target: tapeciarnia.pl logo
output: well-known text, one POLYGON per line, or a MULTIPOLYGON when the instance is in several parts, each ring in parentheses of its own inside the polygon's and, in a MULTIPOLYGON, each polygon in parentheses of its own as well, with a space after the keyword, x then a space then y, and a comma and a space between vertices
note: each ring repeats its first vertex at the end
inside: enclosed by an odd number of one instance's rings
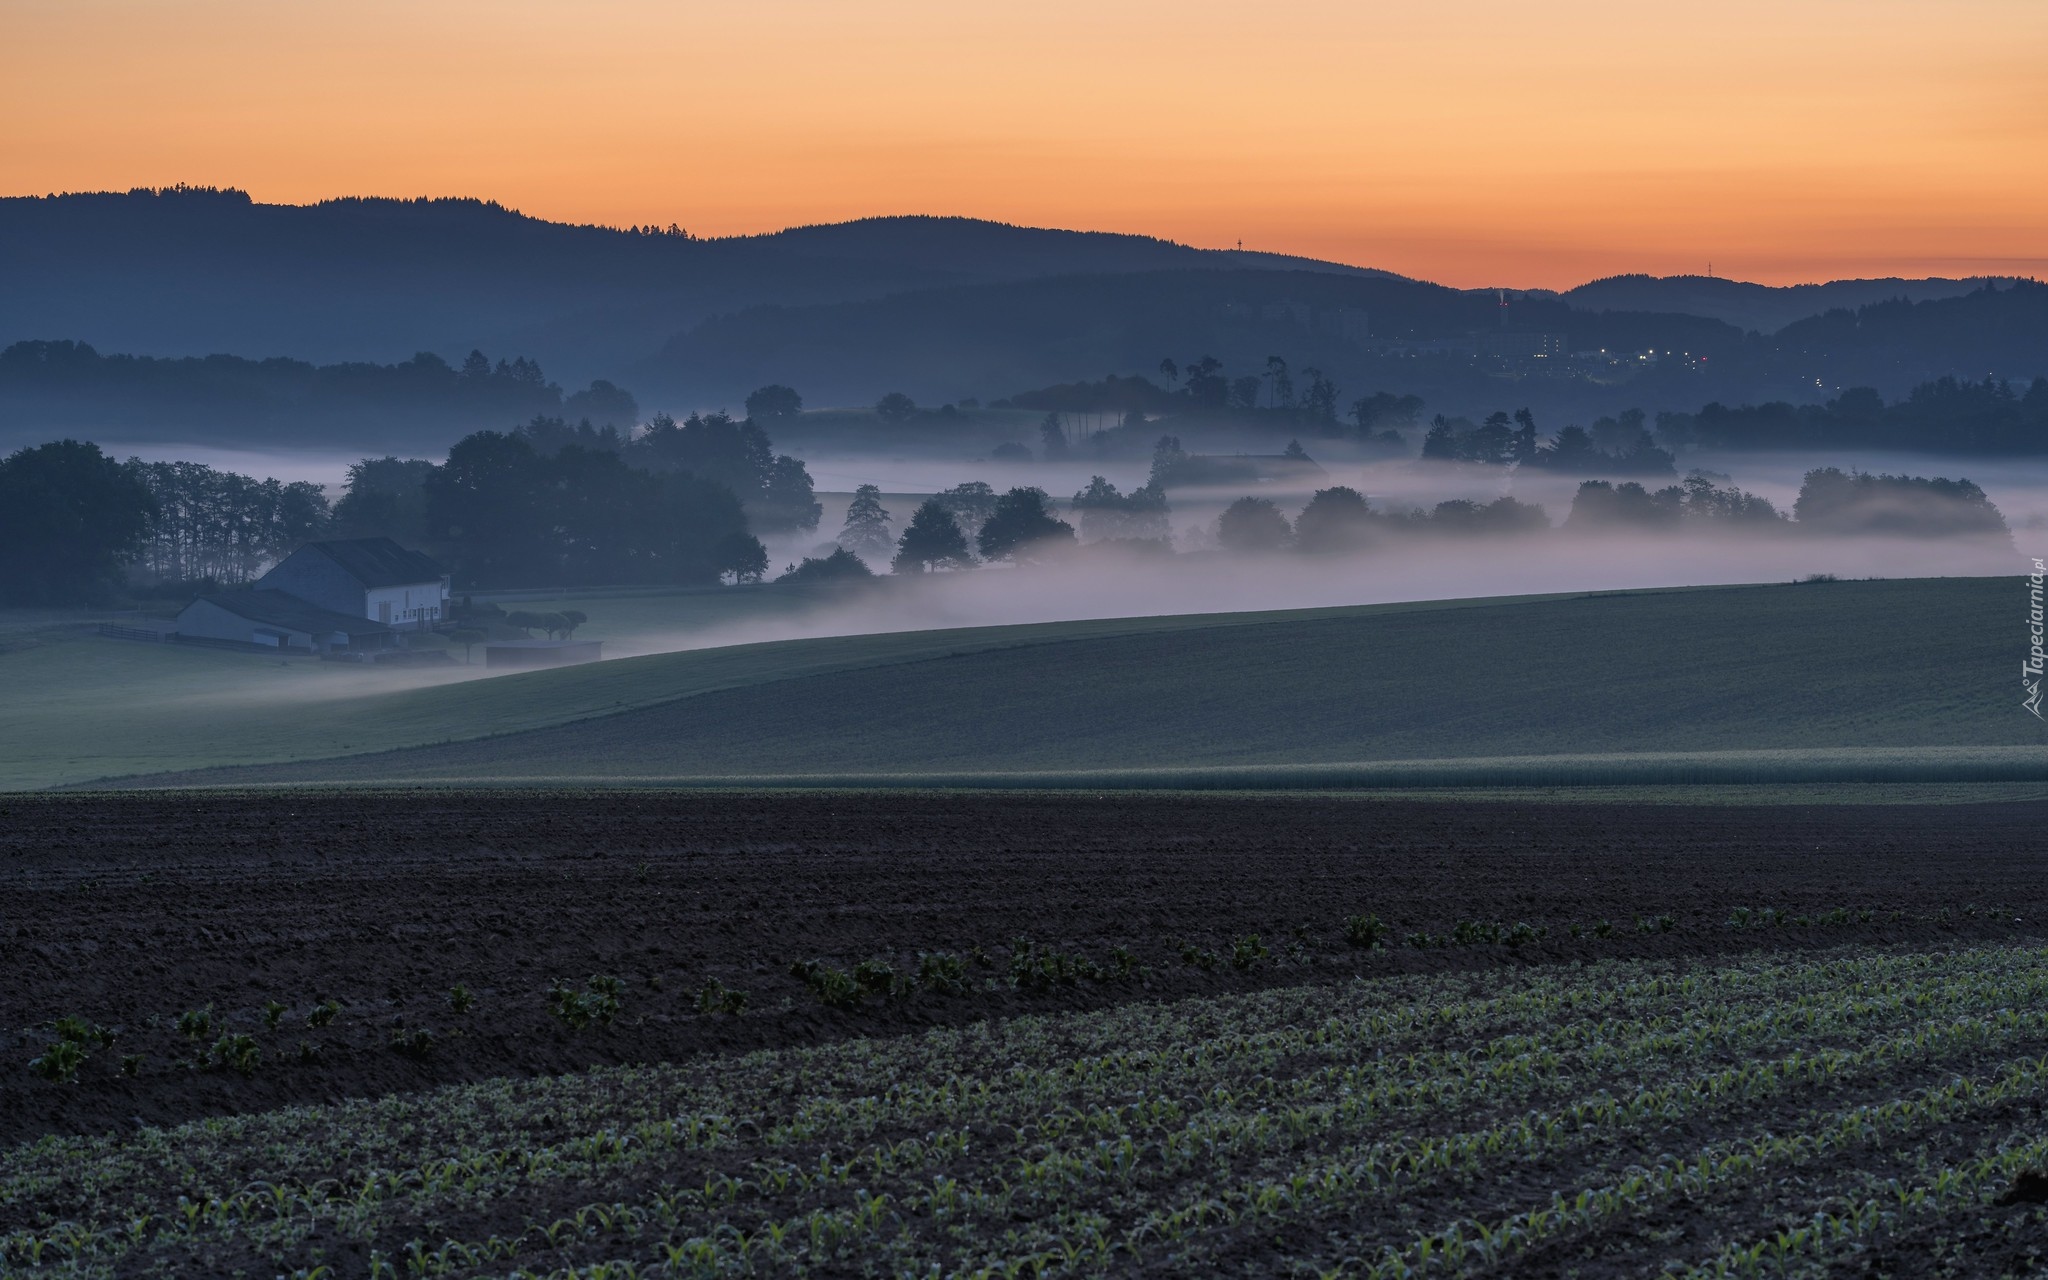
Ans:
POLYGON ((2041 686, 2045 660, 2048 661, 2048 653, 2044 653, 2044 576, 2048 576, 2048 564, 2035 557, 2030 578, 2030 604, 2029 615, 2030 653, 2023 665, 2023 684, 2027 695, 2022 705, 2039 719, 2043 719, 2041 686))

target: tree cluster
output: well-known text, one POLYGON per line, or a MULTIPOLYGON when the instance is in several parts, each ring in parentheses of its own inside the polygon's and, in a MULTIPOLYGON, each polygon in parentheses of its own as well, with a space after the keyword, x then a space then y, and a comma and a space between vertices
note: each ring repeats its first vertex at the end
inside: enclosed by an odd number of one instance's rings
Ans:
POLYGON ((766 431, 750 418, 737 420, 722 412, 691 415, 681 423, 665 413, 656 415, 643 432, 619 451, 632 465, 660 474, 687 473, 725 486, 742 501, 754 526, 766 532, 815 530, 823 508, 815 499, 813 482, 801 460, 775 453, 766 431))
POLYGON ((2048 450, 2048 378, 2035 378, 2023 391, 2003 380, 1974 381, 1945 377, 1915 386, 1907 395, 1889 404, 1871 387, 1852 388, 1820 405, 1801 405, 1779 402, 1733 407, 1711 402, 1695 413, 1659 412, 1655 434, 1669 446, 1729 450, 1859 448, 1995 454, 2031 454, 2048 450))
POLYGON ((457 368, 430 351, 391 365, 356 362, 320 366, 287 358, 252 359, 226 355, 176 358, 101 354, 88 344, 69 341, 23 341, 0 351, 0 400, 13 414, 56 424, 132 427, 131 433, 195 427, 208 430, 263 428, 270 439, 359 438, 365 422, 384 428, 466 428, 542 414, 582 418, 629 433, 638 421, 638 408, 631 394, 603 380, 570 394, 548 380, 537 362, 524 358, 493 360, 473 349, 457 368))
POLYGON ((120 586, 127 568, 146 542, 155 512, 155 500, 144 482, 131 470, 104 456, 96 445, 66 440, 20 450, 0 461, 0 606, 82 604, 102 600, 120 586))
MULTIPOLYGON (((1231 376, 1220 359, 1208 354, 1183 365, 1168 357, 1157 366, 1165 386, 1143 376, 1109 375, 1099 381, 1054 385, 993 402, 993 406, 1049 410, 1048 423, 1057 422, 1059 415, 1115 414, 1125 430, 1140 430, 1152 418, 1222 416, 1280 428, 1307 428, 1318 436, 1352 435, 1383 450, 1402 451, 1406 448, 1400 429, 1413 427, 1424 402, 1417 396, 1377 392, 1342 406, 1339 388, 1321 369, 1308 365, 1297 372, 1284 356, 1269 356, 1261 372, 1231 376)), ((1047 433, 1047 450, 1067 448, 1064 438, 1056 445, 1047 433)))
POLYGON ((1681 484, 1651 491, 1636 482, 1585 481, 1579 488, 1565 527, 1576 529, 1672 529, 1689 522, 1708 521, 1732 527, 1842 534, 1886 534, 1917 537, 1960 535, 2010 537, 2004 517, 1979 487, 1966 479, 1867 474, 1828 467, 1807 472, 1789 518, 1763 497, 1713 483, 1713 478, 1696 471, 1681 484))
POLYGON ((571 444, 552 454, 540 453, 520 434, 485 431, 460 440, 422 483, 427 545, 443 554, 463 580, 480 585, 530 584, 709 583, 728 575, 740 580, 758 579, 767 570, 765 550, 751 534, 739 499, 721 482, 682 469, 657 473, 631 466, 618 453, 571 444))
POLYGON ((1644 423, 1646 416, 1639 408, 1596 420, 1591 431, 1572 424, 1546 440, 1540 436, 1532 413, 1524 407, 1512 415, 1498 410, 1477 424, 1437 414, 1425 436, 1420 454, 1424 460, 1474 463, 1596 475, 1673 475, 1676 469, 1672 454, 1658 446, 1644 423))
POLYGON ((1092 476, 1088 486, 1074 495, 1070 505, 1079 520, 1079 536, 1083 541, 1092 542, 1107 540, 1164 540, 1170 537, 1169 520, 1170 511, 1163 485, 1151 481, 1127 494, 1120 493, 1115 485, 1099 475, 1092 476))
MULTIPOLYGON (((959 490, 949 491, 957 500, 950 504, 943 495, 926 500, 914 512, 897 545, 891 569, 898 574, 919 574, 944 569, 965 569, 976 563, 974 549, 987 561, 1034 562, 1076 543, 1074 527, 1050 514, 1047 494, 1038 488, 1018 487, 994 498, 971 543, 957 513, 959 490)), ((978 505, 981 492, 965 496, 978 505)), ((986 484, 958 488, 988 490, 986 484)))
POLYGON ((1224 549, 1238 553, 1269 554, 1288 550, 1315 555, 1345 554, 1360 551, 1385 538, 1432 534, 1470 535, 1517 534, 1550 527, 1543 508, 1505 496, 1485 505, 1461 499, 1439 503, 1431 511, 1380 512, 1373 509, 1364 495, 1346 485, 1317 490, 1292 523, 1269 498, 1242 497, 1226 508, 1217 521, 1217 541, 1224 549))
POLYGON ((283 483, 275 479, 260 480, 190 462, 145 462, 131 458, 124 467, 151 496, 154 508, 149 534, 135 557, 134 570, 145 582, 245 584, 304 541, 322 536, 330 525, 330 512, 322 487, 310 482, 283 483))

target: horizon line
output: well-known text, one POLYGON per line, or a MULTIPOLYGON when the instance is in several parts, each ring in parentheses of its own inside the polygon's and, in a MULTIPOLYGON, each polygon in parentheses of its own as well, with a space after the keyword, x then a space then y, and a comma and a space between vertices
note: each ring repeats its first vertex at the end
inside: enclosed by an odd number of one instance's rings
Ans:
POLYGON ((179 182, 167 185, 0 194, 0 200, 56 200, 85 197, 240 196, 251 206, 285 209, 313 209, 352 202, 416 205, 455 204, 475 206, 555 227, 658 238, 674 234, 685 242, 707 244, 769 238, 795 232, 891 221, 951 221, 1032 231, 1150 241, 1206 254, 1285 259, 1370 272, 1467 293, 1503 289, 1524 294, 1560 295, 1613 280, 1712 281, 1777 291, 1847 283, 1920 282, 2039 282, 2037 277, 2012 273, 1947 276, 1818 276, 1788 284, 1770 284, 1710 270, 1659 275, 1646 271, 1623 271, 1592 277, 1566 288, 1498 284, 1457 286, 1368 264, 1287 251, 1232 246, 1209 247, 1150 233, 1020 222, 971 214, 920 212, 871 213, 837 220, 792 223, 773 228, 720 235, 696 235, 672 219, 665 228, 656 223, 626 224, 570 221, 533 213, 491 197, 472 195, 413 195, 343 194, 302 201, 260 199, 248 188, 179 182))

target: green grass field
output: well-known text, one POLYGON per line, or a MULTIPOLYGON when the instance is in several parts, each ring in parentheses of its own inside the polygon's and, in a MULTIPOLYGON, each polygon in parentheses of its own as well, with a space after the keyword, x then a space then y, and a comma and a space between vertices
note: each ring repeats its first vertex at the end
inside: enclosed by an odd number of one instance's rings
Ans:
MULTIPOLYGON (((1603 1277, 1897 1274, 1872 1258, 1911 1259, 1910 1275, 2038 1274, 2042 1207, 1996 1208, 1998 1197, 2048 1155, 2037 1117, 2048 1090, 2048 957, 2036 943, 1860 948, 1709 963, 1639 960, 1505 970, 1480 990, 1467 975, 1375 979, 1005 1021, 694 1064, 604 1070, 215 1119, 100 1138, 53 1138, 0 1154, 0 1195, 17 1224, 0 1238, 0 1265, 79 1274, 662 1276, 1204 1274, 1394 1277, 1553 1273, 1603 1277)), ((247 1070, 269 1069, 256 1038, 244 1037, 247 1070)))
MULTIPOLYGON (((32 632, 0 655, 0 675, 14 694, 0 732, 0 785, 23 788, 222 766, 253 766, 202 779, 232 782, 750 779, 783 783, 1251 787, 2027 783, 2048 779, 2047 732, 2019 707, 2012 580, 1940 579, 1701 589, 1050 624, 794 640, 645 656, 566 670, 450 682, 448 674, 386 674, 32 632)), ((651 635, 683 603, 649 599, 584 607, 597 619, 611 608, 651 635)))
POLYGON ((650 655, 582 668, 453 683, 431 673, 396 676, 76 637, 18 646, 0 659, 17 699, 0 734, 0 779, 17 787, 229 766, 218 782, 366 782, 370 780, 752 780, 817 784, 1054 784, 1058 786, 1585 786, 1595 784, 1852 784, 1859 782, 2037 782, 2048 776, 2043 727, 2018 707, 2010 580, 1911 580, 1446 602, 802 639, 650 655))

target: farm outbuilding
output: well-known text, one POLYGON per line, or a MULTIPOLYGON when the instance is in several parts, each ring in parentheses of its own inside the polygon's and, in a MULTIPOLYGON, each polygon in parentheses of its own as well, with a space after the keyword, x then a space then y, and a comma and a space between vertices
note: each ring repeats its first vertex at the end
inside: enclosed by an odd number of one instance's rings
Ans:
POLYGON ((363 653, 391 649, 398 643, 394 629, 374 620, 327 610, 281 591, 246 589, 205 594, 186 606, 177 619, 177 637, 271 647, 281 651, 307 653, 363 653))

